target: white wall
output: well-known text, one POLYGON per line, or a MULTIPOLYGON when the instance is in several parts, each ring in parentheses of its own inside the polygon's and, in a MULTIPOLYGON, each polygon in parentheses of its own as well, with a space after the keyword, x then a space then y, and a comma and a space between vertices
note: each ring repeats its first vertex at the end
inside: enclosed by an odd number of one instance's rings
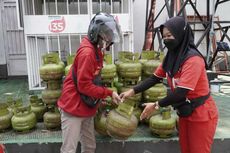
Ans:
MULTIPOLYGON (((134 51, 137 52, 141 52, 144 44, 145 31, 146 9, 146 4, 147 0, 135 0, 134 2, 134 6, 133 10, 134 14, 133 13, 134 22, 133 20, 134 28, 134 51)), ((154 22, 154 27, 156 27, 165 22, 167 18, 167 13, 165 8, 164 10, 157 19, 155 23, 154 22)), ((157 0, 156 3, 155 14, 155 18, 163 6, 164 5, 164 1, 162 0, 157 0)), ((156 49, 158 48, 158 42, 154 41, 156 49)))
POLYGON ((133 8, 133 20, 134 36, 134 51, 137 52, 138 52, 142 51, 143 43, 144 43, 145 27, 146 11, 146 1, 148 0, 135 0, 133 8))

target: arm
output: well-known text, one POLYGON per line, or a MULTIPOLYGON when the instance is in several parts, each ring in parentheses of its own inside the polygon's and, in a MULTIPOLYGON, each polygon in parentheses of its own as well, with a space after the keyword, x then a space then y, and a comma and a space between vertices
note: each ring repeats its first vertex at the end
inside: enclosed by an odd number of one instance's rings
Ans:
POLYGON ((143 106, 145 106, 145 107, 140 117, 141 120, 145 118, 149 118, 151 114, 151 112, 152 112, 156 110, 160 108, 158 107, 166 107, 166 106, 174 104, 179 102, 185 99, 186 96, 189 90, 184 88, 176 88, 174 92, 171 93, 164 98, 158 102, 144 103, 143 106))
POLYGON ((189 89, 182 88, 178 87, 179 88, 176 88, 174 92, 169 93, 166 97, 160 100, 159 101, 158 103, 160 107, 164 107, 174 104, 178 103, 182 101, 186 98, 187 94, 189 91, 189 89))
POLYGON ((148 89, 158 83, 162 82, 162 78, 159 78, 154 75, 151 76, 143 81, 139 84, 134 87, 133 89, 135 94, 142 92, 148 89))
POLYGON ((138 93, 148 89, 158 83, 162 82, 163 78, 167 75, 166 74, 162 68, 162 65, 159 65, 157 69, 155 71, 153 75, 146 79, 138 85, 134 87, 134 88, 120 94, 121 100, 122 101, 126 98, 134 95, 138 93))
POLYGON ((124 92, 120 94, 121 101, 124 101, 125 98, 132 96, 138 93, 146 90, 158 83, 162 81, 162 79, 157 77, 154 75, 150 76, 150 77, 146 79, 142 82, 133 88, 128 90, 129 91, 124 92))

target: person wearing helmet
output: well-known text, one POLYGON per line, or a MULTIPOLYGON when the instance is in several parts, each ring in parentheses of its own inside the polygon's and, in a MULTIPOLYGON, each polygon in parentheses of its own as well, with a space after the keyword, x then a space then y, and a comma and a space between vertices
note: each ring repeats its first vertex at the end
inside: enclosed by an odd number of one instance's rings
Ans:
POLYGON ((96 44, 104 49, 106 49, 108 50, 110 46, 114 43, 118 43, 120 39, 121 36, 119 27, 115 20, 111 15, 104 13, 97 13, 99 14, 95 15, 93 19, 91 20, 90 25, 88 31, 88 36, 90 40, 93 44, 96 44), (103 46, 104 45, 106 46, 103 46), (105 47, 107 48, 104 48, 105 47))
POLYGON ((95 15, 92 19, 89 26, 88 31, 88 35, 82 39, 80 46, 77 51, 73 64, 69 72, 64 81, 63 86, 62 93, 58 101, 58 105, 61 115, 62 141, 62 145, 60 151, 62 153, 75 153, 80 140, 81 146, 81 153, 95 153, 96 145, 94 131, 94 121, 93 119, 99 105, 100 101, 108 96, 112 97, 113 102, 117 104, 120 102, 120 98, 117 93, 105 87, 101 86, 100 81, 100 72, 103 66, 103 51, 108 50, 113 43, 119 42, 120 36, 120 32, 119 27, 113 16, 109 14, 100 12, 95 15))

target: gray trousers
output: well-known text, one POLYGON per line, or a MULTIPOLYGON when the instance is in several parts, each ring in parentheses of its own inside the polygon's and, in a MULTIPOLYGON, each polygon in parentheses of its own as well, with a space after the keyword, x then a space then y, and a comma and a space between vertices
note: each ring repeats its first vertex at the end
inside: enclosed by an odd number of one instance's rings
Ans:
POLYGON ((93 117, 80 117, 72 116, 71 114, 67 113, 62 110, 60 110, 61 114, 61 118, 62 138, 62 145, 60 151, 62 153, 76 153, 76 152, 79 140, 81 144, 81 153, 94 153, 96 148, 96 144, 94 130, 94 122, 93 117))

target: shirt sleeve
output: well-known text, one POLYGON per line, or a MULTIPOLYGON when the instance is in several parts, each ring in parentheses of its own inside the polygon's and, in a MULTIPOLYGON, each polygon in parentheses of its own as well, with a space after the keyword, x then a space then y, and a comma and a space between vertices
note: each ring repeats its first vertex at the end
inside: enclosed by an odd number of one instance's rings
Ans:
POLYGON ((159 105, 160 107, 164 107, 174 104, 176 104, 180 102, 185 100, 186 96, 189 91, 188 89, 178 87, 178 88, 175 89, 175 91, 171 92, 168 93, 166 97, 160 100, 159 101, 159 105))
POLYGON ((108 96, 112 96, 112 90, 109 90, 108 88, 95 85, 93 82, 95 70, 97 69, 97 66, 95 66, 97 61, 96 61, 94 56, 90 54, 87 54, 83 56, 78 56, 77 61, 76 61, 78 66, 77 70, 78 90, 83 94, 97 98, 105 98, 108 96))
POLYGON ((197 56, 193 56, 195 57, 191 57, 187 60, 185 62, 182 66, 181 73, 179 81, 177 85, 177 87, 185 88, 190 90, 194 90, 201 75, 203 70, 205 70, 205 65, 203 59, 197 56))
POLYGON ((162 82, 162 79, 157 77, 154 75, 153 75, 149 77, 143 81, 139 84, 135 86, 134 86, 133 90, 134 89, 135 94, 142 92, 148 89, 158 83, 162 82))
POLYGON ((163 70, 162 65, 161 63, 157 68, 154 73, 155 76, 159 78, 165 78, 166 76, 166 72, 163 70))

